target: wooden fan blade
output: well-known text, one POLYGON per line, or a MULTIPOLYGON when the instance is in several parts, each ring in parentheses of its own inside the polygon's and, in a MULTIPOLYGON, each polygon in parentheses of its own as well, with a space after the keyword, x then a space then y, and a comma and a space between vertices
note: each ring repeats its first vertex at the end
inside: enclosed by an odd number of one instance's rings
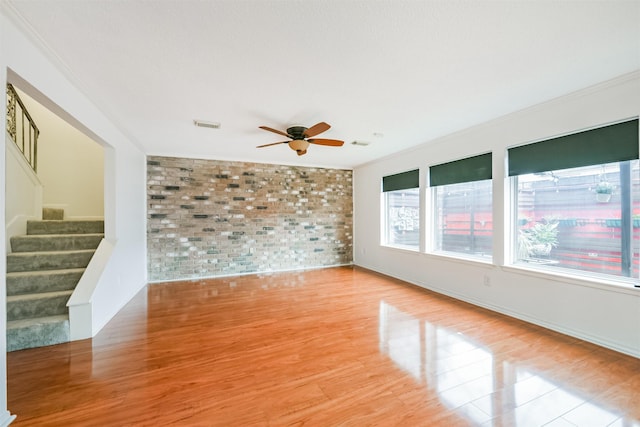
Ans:
POLYGON ((299 156, 301 156, 307 153, 307 150, 297 150, 298 157, 299 156))
POLYGON ((265 126, 259 126, 260 129, 266 130, 271 132, 276 133, 283 136, 290 137, 290 138, 292 137, 285 132, 275 129, 265 126))
POLYGON ((330 139, 309 139, 308 142, 314 144, 329 146, 334 146, 338 147, 343 145, 345 141, 330 139))
POLYGON ((290 142, 288 141, 280 141, 282 142, 278 142, 267 144, 262 145, 255 147, 257 148, 261 148, 275 145, 282 144, 286 144, 290 142))
POLYGON ((330 125, 324 122, 320 122, 310 128, 307 129, 303 134, 305 138, 313 137, 314 136, 326 131, 330 129, 330 125))

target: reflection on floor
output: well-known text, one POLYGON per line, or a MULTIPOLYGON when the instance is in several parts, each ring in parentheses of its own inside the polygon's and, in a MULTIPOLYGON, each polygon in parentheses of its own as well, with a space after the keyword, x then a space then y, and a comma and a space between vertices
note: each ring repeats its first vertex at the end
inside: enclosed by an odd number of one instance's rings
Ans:
POLYGON ((18 416, 15 426, 147 426, 168 425, 191 426, 532 426, 599 426, 640 427, 640 360, 438 295, 362 269, 346 267, 303 272, 272 274, 151 285, 132 300, 94 339, 8 353, 8 409, 18 416))
MULTIPOLYGON (((476 425, 543 426, 640 426, 639 420, 628 417, 611 403, 598 401, 597 394, 603 390, 589 390, 575 385, 570 381, 553 381, 555 368, 543 370, 539 373, 529 368, 526 362, 518 363, 518 358, 494 356, 481 340, 477 340, 451 328, 441 327, 408 314, 381 300, 380 305, 380 350, 416 380, 437 393, 446 406, 454 409, 476 425)), ((631 395, 640 400, 640 388, 630 388, 631 395)))

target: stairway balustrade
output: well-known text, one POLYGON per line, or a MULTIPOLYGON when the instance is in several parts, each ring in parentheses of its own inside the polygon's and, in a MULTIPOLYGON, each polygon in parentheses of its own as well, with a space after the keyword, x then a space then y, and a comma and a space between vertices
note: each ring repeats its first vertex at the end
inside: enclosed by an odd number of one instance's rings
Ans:
POLYGON ((7 84, 7 131, 22 153, 24 157, 34 171, 37 172, 37 146, 39 130, 26 108, 12 84, 7 84))

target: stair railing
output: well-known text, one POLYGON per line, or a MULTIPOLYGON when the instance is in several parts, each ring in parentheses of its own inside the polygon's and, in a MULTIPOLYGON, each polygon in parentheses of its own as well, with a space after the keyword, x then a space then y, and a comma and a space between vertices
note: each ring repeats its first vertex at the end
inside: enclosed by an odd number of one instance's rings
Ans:
POLYGON ((13 85, 7 83, 7 131, 22 153, 24 157, 34 171, 37 172, 37 143, 39 134, 39 130, 17 93, 13 85))

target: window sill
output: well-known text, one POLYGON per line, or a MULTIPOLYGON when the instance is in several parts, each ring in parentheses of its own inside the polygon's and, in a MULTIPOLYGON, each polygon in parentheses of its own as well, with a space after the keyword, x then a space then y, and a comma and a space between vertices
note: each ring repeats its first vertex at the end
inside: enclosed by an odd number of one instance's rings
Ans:
POLYGON ((395 250, 412 253, 415 254, 419 254, 420 252, 419 248, 412 246, 394 245, 384 244, 380 244, 381 248, 395 250))
POLYGON ((426 256, 443 259, 447 261, 476 265, 480 264, 489 267, 497 267, 493 262, 491 257, 486 257, 464 256, 466 255, 450 252, 422 252, 417 248, 409 246, 393 245, 387 245, 381 244, 380 246, 384 249, 390 249, 390 250, 406 252, 413 254, 426 256))
POLYGON ((560 271, 555 271, 518 264, 509 264, 501 267, 505 271, 527 275, 529 276, 558 281, 574 285, 600 289, 615 292, 628 294, 636 296, 640 296, 640 288, 633 286, 638 282, 631 279, 613 279, 606 277, 585 275, 560 271))
POLYGON ((467 264, 475 264, 473 265, 481 264, 490 267, 495 267, 495 266, 491 257, 482 257, 462 254, 453 252, 439 251, 431 252, 425 253, 426 255, 447 260, 448 261, 459 262, 467 264))

